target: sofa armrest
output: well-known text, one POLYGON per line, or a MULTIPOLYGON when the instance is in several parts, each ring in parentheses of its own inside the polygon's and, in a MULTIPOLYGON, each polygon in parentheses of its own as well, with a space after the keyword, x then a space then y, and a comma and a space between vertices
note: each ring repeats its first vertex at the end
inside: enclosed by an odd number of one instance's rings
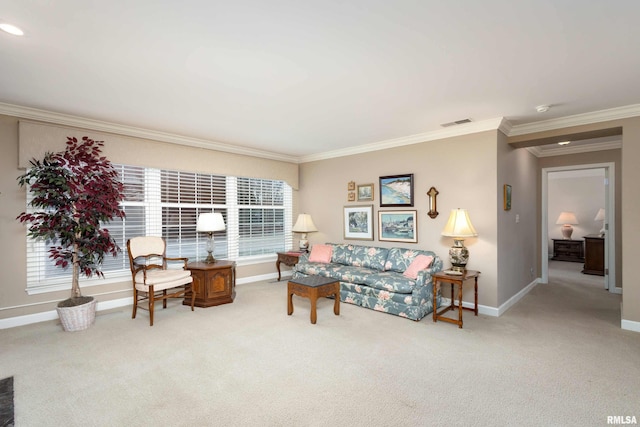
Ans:
POLYGON ((304 262, 302 263, 308 263, 309 261, 310 252, 305 252, 301 253, 298 259, 298 263, 304 262))

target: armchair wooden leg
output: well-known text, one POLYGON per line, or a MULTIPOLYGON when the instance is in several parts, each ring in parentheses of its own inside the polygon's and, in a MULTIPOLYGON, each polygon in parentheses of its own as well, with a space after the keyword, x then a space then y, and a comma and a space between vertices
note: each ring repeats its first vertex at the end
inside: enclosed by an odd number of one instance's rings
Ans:
POLYGON ((133 302, 132 319, 135 319, 137 312, 138 295, 137 292, 136 288, 134 286, 133 293, 133 302))
POLYGON ((152 284, 150 287, 149 285, 149 304, 150 322, 150 326, 153 326, 154 314, 154 300, 155 292, 152 284))
POLYGON ((167 307, 167 289, 163 290, 163 309, 166 309, 167 307))

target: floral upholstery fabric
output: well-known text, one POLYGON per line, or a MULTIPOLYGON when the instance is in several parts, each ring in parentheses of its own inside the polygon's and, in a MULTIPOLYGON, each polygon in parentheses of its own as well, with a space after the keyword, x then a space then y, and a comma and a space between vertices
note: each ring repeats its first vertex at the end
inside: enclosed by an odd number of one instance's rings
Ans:
MULTIPOLYGON (((357 245, 331 244, 333 251, 332 260, 330 264, 309 262, 307 254, 301 255, 294 269, 293 277, 297 278, 312 275, 335 278, 341 282, 341 301, 415 320, 419 320, 433 311, 433 287, 431 275, 441 270, 443 265, 442 260, 434 253, 430 251, 395 248, 390 249, 357 245), (416 280, 401 275, 419 254, 433 256, 433 261, 429 268, 419 271, 416 280)), ((437 295, 438 308, 441 303, 441 296, 437 295)))

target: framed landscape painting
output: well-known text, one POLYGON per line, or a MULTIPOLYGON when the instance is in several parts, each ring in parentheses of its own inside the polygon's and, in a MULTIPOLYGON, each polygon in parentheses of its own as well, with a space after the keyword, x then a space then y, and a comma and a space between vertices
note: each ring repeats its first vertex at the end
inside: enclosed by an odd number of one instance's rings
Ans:
POLYGON ((408 211, 378 211, 378 237, 379 241, 388 241, 412 243, 417 243, 417 211, 412 210, 408 211))
POLYGON ((373 201, 374 197, 373 195, 374 193, 373 189, 374 185, 375 184, 366 184, 362 185, 358 185, 357 188, 357 195, 358 201, 373 201))
POLYGON ((373 205, 365 205, 361 206, 344 206, 344 239, 365 240, 373 240, 373 205))
POLYGON ((406 174, 404 175, 383 176, 379 178, 380 198, 380 207, 414 207, 414 195, 413 174, 406 174))

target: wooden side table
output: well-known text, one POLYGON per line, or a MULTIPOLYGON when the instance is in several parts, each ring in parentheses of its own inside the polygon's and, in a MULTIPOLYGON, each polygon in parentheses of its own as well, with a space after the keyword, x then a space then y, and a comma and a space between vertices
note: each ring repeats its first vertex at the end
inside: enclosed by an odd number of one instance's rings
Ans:
MULTIPOLYGON (((187 269, 191 271, 193 278, 193 283, 196 294, 195 303, 194 305, 200 307, 207 307, 219 305, 227 303, 232 303, 235 297, 235 261, 216 260, 215 263, 198 262, 194 262, 187 264, 187 269)), ((191 298, 191 294, 188 292, 182 304, 190 305, 191 298)))
POLYGON ((293 294, 301 297, 310 298, 311 306, 310 320, 312 324, 316 324, 317 316, 316 306, 318 297, 325 297, 334 296, 334 314, 339 316, 340 310, 340 282, 335 279, 317 276, 308 276, 288 281, 288 315, 293 314, 293 294))
POLYGON ((276 267, 278 271, 278 281, 280 281, 281 277, 280 264, 282 263, 289 267, 293 267, 297 263, 302 252, 294 251, 290 251, 288 252, 278 252, 277 255, 276 267))
POLYGON ((463 328, 463 310, 473 310, 476 317, 478 314, 478 281, 479 271, 465 270, 462 275, 451 275, 443 272, 439 272, 433 275, 433 322, 440 320, 458 325, 460 329, 463 328), (451 283, 451 304, 439 312, 437 310, 437 296, 438 286, 442 283, 451 283), (474 278, 474 308, 463 307, 462 301, 463 291, 463 282, 474 278), (445 312, 455 309, 454 300, 454 285, 457 285, 458 291, 458 307, 459 311, 457 320, 442 316, 445 312))

